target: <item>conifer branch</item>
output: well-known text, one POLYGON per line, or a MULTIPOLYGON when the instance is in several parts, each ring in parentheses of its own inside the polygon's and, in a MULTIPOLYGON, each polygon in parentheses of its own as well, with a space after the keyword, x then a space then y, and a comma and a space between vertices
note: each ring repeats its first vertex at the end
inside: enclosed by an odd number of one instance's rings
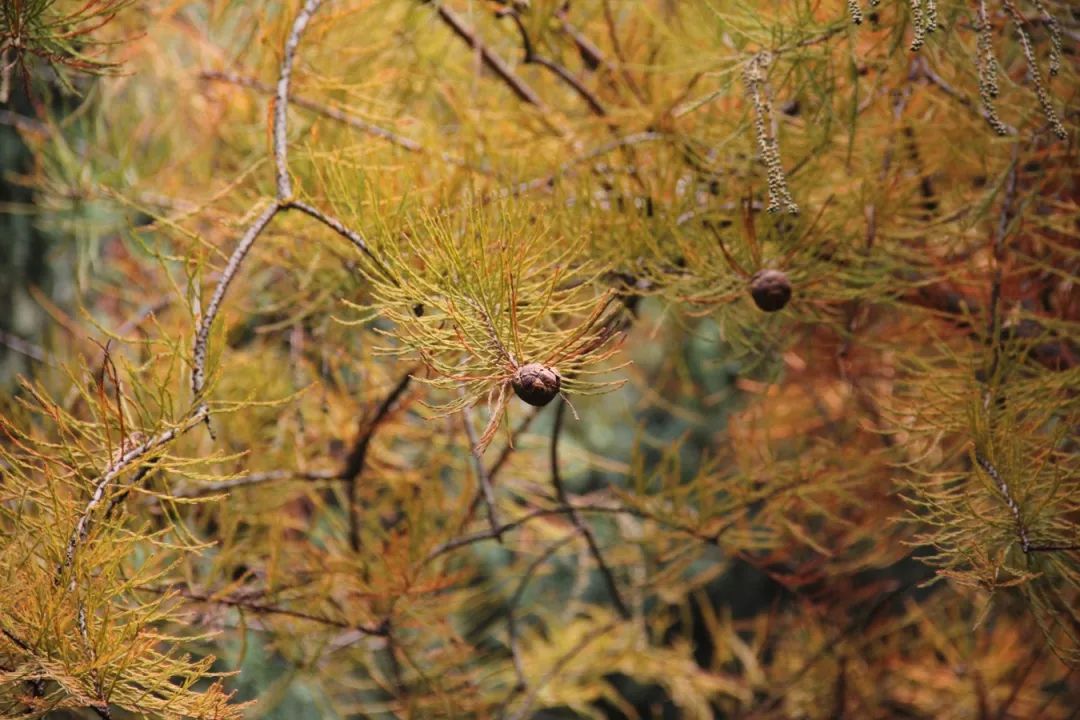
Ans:
POLYGON ((541 691, 564 670, 567 665, 590 644, 614 629, 618 623, 611 622, 586 635, 577 643, 559 658, 545 675, 539 679, 529 692, 518 711, 509 720, 525 720, 529 715, 541 691))
MULTIPOLYGON (((491 175, 490 171, 484 168, 474 166, 462 159, 444 151, 435 152, 415 140, 364 120, 331 105, 322 104, 305 97, 290 93, 289 103, 386 141, 409 152, 427 154, 441 158, 445 162, 480 174, 491 175)), ((208 80, 222 82, 256 90, 265 94, 272 95, 276 94, 276 88, 251 77, 223 71, 203 71, 200 76, 208 80)))
POLYGON ((1030 541, 1028 528, 1024 521, 1021 508, 1011 491, 1008 484, 993 464, 984 456, 976 451, 975 459, 978 464, 994 482, 1013 518, 1017 535, 1021 543, 1021 548, 1024 553, 1080 550, 1080 544, 1035 544, 1030 541))
POLYGON ((603 118, 609 114, 598 97, 581 83, 562 65, 537 53, 517 9, 511 5, 496 11, 496 17, 509 17, 513 20, 521 38, 523 55, 522 62, 526 64, 537 64, 551 72, 569 87, 584 100, 594 114, 603 118))
POLYGON ((276 89, 273 119, 274 156, 277 186, 276 202, 265 209, 256 218, 242 237, 230 258, 215 290, 205 314, 200 320, 195 339, 193 355, 192 388, 194 397, 199 398, 204 388, 207 347, 211 327, 219 312, 227 290, 252 246, 278 212, 288 209, 297 209, 323 223, 348 240, 371 260, 379 270, 392 279, 389 273, 370 250, 362 237, 338 220, 301 201, 292 199, 293 191, 287 164, 287 112, 291 76, 300 37, 323 0, 307 0, 294 20, 285 46, 276 89))
POLYGON ((208 414, 207 406, 202 405, 180 425, 165 431, 124 453, 108 466, 95 484, 89 501, 80 516, 66 546, 64 557, 57 570, 57 578, 72 566, 78 546, 88 535, 96 508, 101 504, 111 484, 128 466, 154 450, 168 444, 192 427, 203 421, 208 414))

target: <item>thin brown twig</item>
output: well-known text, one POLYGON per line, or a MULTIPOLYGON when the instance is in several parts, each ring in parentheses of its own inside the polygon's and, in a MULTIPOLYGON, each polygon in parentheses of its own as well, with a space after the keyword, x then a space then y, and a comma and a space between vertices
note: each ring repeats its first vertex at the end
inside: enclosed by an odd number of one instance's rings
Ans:
POLYGON ((348 483, 349 521, 349 534, 350 546, 355 553, 360 550, 358 490, 359 480, 362 474, 371 440, 375 432, 407 389, 417 368, 413 368, 402 377, 379 406, 371 420, 365 423, 352 448, 338 477, 348 483))
POLYGON ((571 39, 575 45, 586 67, 590 70, 595 70, 607 64, 606 59, 601 49, 568 20, 568 4, 556 11, 556 16, 560 23, 561 28, 571 39))
POLYGON ((257 472, 242 476, 180 489, 174 492, 170 493, 170 497, 181 498, 194 498, 207 496, 241 487, 245 487, 270 482, 293 480, 315 481, 330 480, 342 480, 341 472, 337 470, 280 470, 257 472))
POLYGON ((520 78, 512 70, 507 63, 489 49, 479 38, 475 31, 467 27, 458 15, 441 3, 428 0, 420 0, 434 6, 439 17, 455 34, 480 55, 482 63, 496 74, 519 99, 545 112, 547 108, 538 95, 520 78))
POLYGON ((523 54, 523 63, 540 65, 555 75, 567 85, 586 102, 593 113, 603 118, 609 114, 599 99, 563 66, 539 54, 531 40, 518 11, 512 7, 506 7, 497 12, 497 17, 509 17, 513 20, 521 38, 523 54))
POLYGON ((562 423, 565 413, 566 399, 560 398, 553 425, 550 454, 551 478, 560 505, 570 508, 570 519, 582 534, 586 541, 589 550, 601 572, 617 610, 624 619, 631 620, 632 614, 622 597, 612 571, 604 559, 591 528, 569 502, 569 498, 561 479, 558 458, 558 443, 562 428, 562 423))
POLYGON ((366 255, 380 272, 392 282, 396 282, 395 277, 379 260, 370 249, 363 237, 345 225, 339 220, 302 201, 292 200, 281 205, 282 209, 296 209, 315 219, 332 229, 355 246, 359 250, 366 255))
MULTIPOLYGON (((498 520, 493 486, 483 463, 482 456, 470 449, 469 455, 479 485, 482 492, 493 536, 499 543, 503 543, 503 526, 498 520)), ((462 420, 470 448, 475 448, 479 445, 470 408, 466 407, 462 411, 462 420)))
POLYGON ((502 706, 504 710, 516 695, 526 690, 528 686, 518 644, 517 619, 516 611, 520 604, 527 586, 539 568, 553 555, 561 548, 576 537, 580 531, 575 530, 549 546, 538 556, 533 560, 523 573, 520 581, 507 606, 508 637, 517 683, 504 700, 502 706))
MULTIPOLYGON (((488 468, 487 473, 490 483, 494 488, 496 477, 515 449, 515 444, 519 438, 539 414, 541 408, 532 408, 526 416, 513 431, 510 438, 492 465, 488 468)), ((479 488, 469 508, 458 527, 459 532, 471 521, 478 507, 484 500, 483 488, 479 488)))
POLYGON ((192 391, 195 398, 199 399, 205 386, 207 353, 210 330, 221 308, 222 303, 229 287, 239 270, 240 266, 257 239, 277 213, 281 210, 281 205, 275 202, 267 206, 255 219, 244 233, 229 259, 204 314, 199 319, 194 342, 192 367, 192 391))
POLYGON ((351 623, 305 612, 259 602, 250 599, 215 595, 211 593, 200 593, 177 587, 165 587, 143 586, 135 589, 162 595, 173 595, 194 602, 211 605, 217 605, 245 610, 259 614, 267 614, 280 615, 310 621, 329 626, 350 630, 356 630, 363 634, 373 636, 385 636, 387 632, 385 623, 375 626, 351 623))

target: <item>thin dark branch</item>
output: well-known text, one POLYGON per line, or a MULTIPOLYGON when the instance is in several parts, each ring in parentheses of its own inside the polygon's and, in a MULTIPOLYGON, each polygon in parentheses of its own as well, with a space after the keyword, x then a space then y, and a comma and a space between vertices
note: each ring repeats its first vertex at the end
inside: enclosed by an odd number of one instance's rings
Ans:
POLYGON ((600 48, 596 45, 573 24, 569 20, 566 5, 555 13, 559 20, 561 28, 573 41, 586 67, 590 70, 595 70, 606 64, 606 60, 600 48))
POLYGON ((359 481, 365 465, 367 453, 374 433, 409 386, 416 368, 403 375, 403 376, 379 406, 371 420, 364 423, 351 451, 346 458, 343 469, 339 474, 340 478, 348 483, 349 520, 349 534, 350 546, 355 553, 360 549, 358 489, 359 481))
MULTIPOLYGON (((483 463, 482 457, 474 451, 470 451, 469 456, 482 492, 493 536, 499 543, 503 542, 503 526, 498 520, 493 486, 483 463)), ((479 444, 473 424, 471 410, 467 407, 462 410, 462 419, 470 448, 476 448, 479 444)))
MULTIPOLYGON (((528 686, 518 644, 517 611, 527 586, 539 568, 553 555, 561 548, 576 537, 580 531, 575 530, 550 546, 530 563, 524 572, 514 594, 507 605, 508 641, 511 652, 517 682, 503 702, 502 707, 505 709, 516 695, 526 690, 528 686)), ((504 712, 500 712, 498 716, 502 716, 504 712)))
POLYGON ((435 8, 441 20, 460 38, 470 47, 479 53, 482 62, 500 78, 519 99, 546 112, 546 107, 539 97, 524 81, 520 79, 502 59, 496 55, 481 41, 476 33, 465 25, 459 16, 441 3, 435 2, 430 2, 435 8))
POLYGON ((236 608, 260 614, 280 615, 314 622, 328 626, 357 631, 369 636, 385 636, 387 632, 386 622, 376 626, 357 624, 313 614, 258 602, 249 599, 200 593, 176 587, 161 587, 143 586, 136 589, 160 595, 174 595, 193 602, 236 608))
POLYGON ((501 10, 496 14, 500 17, 510 17, 514 22, 519 32, 522 41, 523 59, 524 64, 537 64, 550 71, 576 92, 589 106, 591 111, 597 116, 604 117, 608 114, 603 105, 596 96, 577 80, 566 68, 550 59, 540 55, 536 50, 521 19, 520 15, 516 9, 508 7, 501 10))
POLYGON ((590 527, 569 502, 569 498, 561 479, 558 458, 558 443, 562 428, 562 422, 565 414, 566 400, 560 397, 553 425, 550 454, 551 479, 560 505, 569 508, 571 520, 585 538, 587 545, 603 576, 617 610, 624 619, 631 619, 632 613, 620 594, 613 572, 605 561, 590 527))
POLYGON ((635 514, 626 508, 614 506, 600 506, 590 505, 585 506, 546 508, 536 509, 516 519, 506 522, 494 530, 488 530, 457 537, 440 544, 430 551, 421 564, 423 566, 443 555, 466 546, 480 542, 495 539, 498 534, 503 534, 518 529, 536 518, 564 515, 574 512, 629 513, 635 514))
POLYGON ((363 237, 343 224, 340 220, 331 216, 304 202, 293 200, 282 205, 282 209, 296 209, 306 214, 324 224, 346 239, 369 258, 378 270, 389 280, 396 283, 394 276, 378 259, 369 248, 363 237))
POLYGON ((1015 212, 1014 206, 1017 192, 1017 183, 1018 151, 1014 145, 1012 160, 1008 169, 998 226, 993 245, 994 266, 992 274, 987 334, 992 348, 991 364, 986 379, 988 389, 996 383, 996 376, 999 365, 1001 352, 999 333, 1001 329, 1000 314, 1000 305, 1002 278, 1002 269, 1006 248, 1006 241, 1015 212))

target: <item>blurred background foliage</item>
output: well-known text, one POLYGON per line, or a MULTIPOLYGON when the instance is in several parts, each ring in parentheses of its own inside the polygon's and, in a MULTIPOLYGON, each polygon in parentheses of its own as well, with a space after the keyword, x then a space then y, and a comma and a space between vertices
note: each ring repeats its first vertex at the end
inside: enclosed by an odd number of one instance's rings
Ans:
POLYGON ((0 222, 0 470, 0 713, 3 717, 1074 718, 1080 703, 1080 503, 1077 447, 1080 303, 1077 10, 1064 2, 873 2, 338 0, 298 2, 3 0, 0 222), (566 394, 537 409, 512 397, 517 368, 531 362, 558 367, 566 394), (782 270, 793 296, 778 313, 763 313, 750 292, 757 271, 782 270), (298 37, 285 127, 273 97, 292 36, 298 37), (238 241, 268 211, 272 218, 233 275, 238 241), (290 195, 281 192, 278 128, 285 132, 290 195), (197 332, 208 317, 208 359, 199 362, 197 332), (216 323, 212 295, 228 288, 216 323))

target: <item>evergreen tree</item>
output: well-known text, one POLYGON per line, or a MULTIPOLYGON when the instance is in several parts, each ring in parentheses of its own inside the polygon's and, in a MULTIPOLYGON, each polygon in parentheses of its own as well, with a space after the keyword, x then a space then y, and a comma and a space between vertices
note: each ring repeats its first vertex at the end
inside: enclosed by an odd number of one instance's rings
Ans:
POLYGON ((35 117, 4 111, 35 155, 34 172, 12 179, 33 188, 36 222, 90 241, 75 309, 41 301, 59 329, 23 378, 0 401, 0 717, 826 718, 1066 718, 1076 711, 1080 657, 1080 348, 1077 10, 1056 0, 838 2, 706 0, 288 0, 272 3, 3 0, 0 79, 36 98, 35 117), (56 92, 80 99, 69 115, 51 110, 56 92))

